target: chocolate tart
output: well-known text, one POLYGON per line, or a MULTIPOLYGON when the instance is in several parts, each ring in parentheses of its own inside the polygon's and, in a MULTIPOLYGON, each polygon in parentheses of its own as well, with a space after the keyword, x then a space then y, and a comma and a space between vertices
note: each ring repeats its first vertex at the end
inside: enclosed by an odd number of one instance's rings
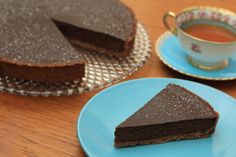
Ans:
POLYGON ((133 47, 136 30, 136 21, 133 12, 123 4, 117 0, 44 0, 40 1, 28 0, 10 0, 8 1, 0 0, 0 14, 1 18, 0 27, 0 74, 15 78, 49 83, 69 81, 82 79, 85 74, 85 64, 81 54, 87 49, 111 55, 115 55, 124 56, 129 54, 133 47))
POLYGON ((156 95, 148 102, 141 108, 127 119, 117 126, 115 132, 115 147, 126 147, 139 145, 152 144, 156 144, 171 141, 180 140, 184 140, 198 138, 205 138, 209 136, 214 132, 219 116, 219 115, 210 105, 210 104, 195 94, 191 92, 184 88, 174 84, 170 84, 156 95))

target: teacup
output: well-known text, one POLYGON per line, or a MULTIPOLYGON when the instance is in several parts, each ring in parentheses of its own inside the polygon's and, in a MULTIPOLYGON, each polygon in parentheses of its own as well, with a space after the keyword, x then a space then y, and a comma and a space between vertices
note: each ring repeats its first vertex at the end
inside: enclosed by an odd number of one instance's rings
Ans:
MULTIPOLYGON (((174 35, 176 35, 185 51, 188 61, 193 65, 199 68, 207 70, 213 70, 225 68, 228 64, 228 60, 236 53, 236 13, 228 10, 214 7, 201 6, 203 7, 193 7, 185 9, 177 14, 171 12, 167 12, 163 17, 163 22, 166 28, 170 30, 174 35), (225 29, 223 32, 226 30, 233 34, 233 40, 218 41, 214 41, 197 37, 185 31, 185 28, 190 27, 194 28, 194 25, 199 27, 197 30, 206 29, 209 24, 210 31, 214 31, 210 26, 215 27, 219 27, 225 29), (169 17, 174 18, 175 22, 175 28, 171 28, 167 21, 169 17), (205 27, 200 28, 201 23, 205 27)), ((215 31, 219 33, 217 29, 215 31)), ((209 35, 205 38, 210 37, 209 35)))

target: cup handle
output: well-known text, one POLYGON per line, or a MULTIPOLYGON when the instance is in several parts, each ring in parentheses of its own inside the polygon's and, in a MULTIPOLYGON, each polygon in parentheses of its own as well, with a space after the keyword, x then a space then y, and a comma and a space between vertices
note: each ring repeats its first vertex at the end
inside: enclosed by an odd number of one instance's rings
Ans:
POLYGON ((172 31, 172 35, 173 33, 176 37, 177 35, 177 30, 175 26, 175 28, 171 28, 169 24, 168 25, 168 21, 169 17, 174 18, 175 18, 176 14, 174 12, 168 11, 170 12, 165 13, 163 17, 163 23, 167 30, 168 29, 171 33, 172 31))

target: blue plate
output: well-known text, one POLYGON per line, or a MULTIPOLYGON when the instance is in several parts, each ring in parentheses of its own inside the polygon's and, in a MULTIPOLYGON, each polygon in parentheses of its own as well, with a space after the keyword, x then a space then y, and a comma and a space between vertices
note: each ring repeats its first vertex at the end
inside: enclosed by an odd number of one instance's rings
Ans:
POLYGON ((218 90, 201 84, 183 80, 163 78, 152 78, 150 79, 142 79, 130 81, 113 86, 101 92, 91 99, 85 106, 81 112, 78 121, 77 127, 78 135, 81 145, 88 156, 93 157, 171 157, 236 157, 236 101, 231 97, 218 90), (211 137, 204 139, 191 140, 171 142, 167 143, 150 145, 133 147, 118 149, 114 148, 114 131, 116 126, 145 104, 149 100, 158 92, 164 88, 169 83, 174 83, 184 87, 199 95, 210 103, 220 113, 220 118, 215 132, 211 137))
POLYGON ((189 76, 208 80, 231 80, 236 79, 236 56, 234 56, 230 61, 229 59, 229 64, 225 69, 219 70, 209 71, 200 69, 195 67, 188 63, 187 58, 186 60, 186 55, 176 36, 173 35, 169 32, 165 32, 164 34, 160 36, 156 43, 156 50, 157 54, 163 63, 167 65, 169 67, 176 71, 189 76))

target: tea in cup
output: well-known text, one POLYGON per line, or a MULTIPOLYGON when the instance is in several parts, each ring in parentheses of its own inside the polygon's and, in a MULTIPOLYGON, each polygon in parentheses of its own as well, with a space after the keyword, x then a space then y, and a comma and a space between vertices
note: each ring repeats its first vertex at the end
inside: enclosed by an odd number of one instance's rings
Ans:
POLYGON ((184 10, 177 14, 171 12, 167 12, 163 17, 163 22, 166 28, 170 30, 174 35, 176 35, 185 51, 188 61, 193 65, 199 68, 207 70, 215 70, 224 68, 228 65, 228 61, 236 52, 236 13, 224 9, 213 7, 191 7, 184 10), (174 18, 175 22, 175 28, 171 28, 167 21, 169 17, 174 18))

